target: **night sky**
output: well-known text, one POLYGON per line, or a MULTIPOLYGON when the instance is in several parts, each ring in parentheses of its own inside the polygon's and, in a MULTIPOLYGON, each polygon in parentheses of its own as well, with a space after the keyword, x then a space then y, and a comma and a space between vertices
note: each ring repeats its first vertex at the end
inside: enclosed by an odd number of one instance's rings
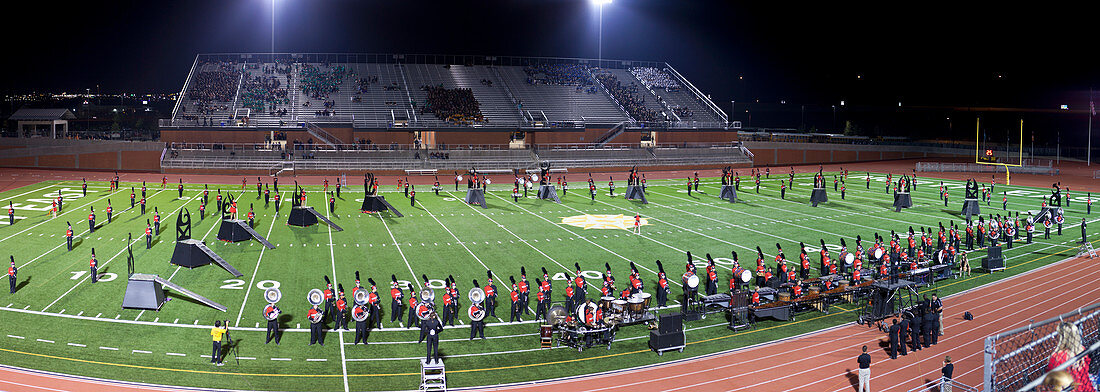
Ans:
MULTIPOLYGON (((951 106, 1000 106, 1050 109, 1064 103, 1081 110, 1088 106, 1088 91, 1097 81, 1097 31, 1087 17, 1092 11, 1051 3, 1017 8, 1003 2, 988 5, 951 3, 750 2, 675 0, 616 0, 604 8, 603 58, 667 61, 727 110, 731 100, 827 107, 843 99, 855 105, 896 106, 899 100, 908 105, 951 106)), ((271 0, 186 1, 20 2, 19 11, 8 13, 0 29, 7 42, 0 91, 80 91, 100 85, 104 92, 178 92, 196 53, 270 51, 271 0)), ((365 1, 305 0, 275 0, 275 39, 277 52, 405 53, 472 54, 596 58, 597 52, 598 10, 589 0, 365 1)))

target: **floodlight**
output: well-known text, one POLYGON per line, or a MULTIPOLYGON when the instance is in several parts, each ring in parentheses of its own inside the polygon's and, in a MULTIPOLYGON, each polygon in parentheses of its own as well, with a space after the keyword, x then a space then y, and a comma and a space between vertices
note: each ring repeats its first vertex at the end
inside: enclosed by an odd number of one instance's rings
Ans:
POLYGON ((612 3, 612 0, 591 0, 591 2, 595 5, 600 6, 612 3))

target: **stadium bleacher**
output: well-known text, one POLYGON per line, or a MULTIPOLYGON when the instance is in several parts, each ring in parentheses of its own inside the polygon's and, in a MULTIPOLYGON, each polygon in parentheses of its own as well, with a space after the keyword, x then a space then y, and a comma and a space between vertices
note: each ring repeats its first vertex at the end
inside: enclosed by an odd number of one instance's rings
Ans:
POLYGON ((623 68, 591 68, 584 60, 508 58, 493 64, 453 61, 406 63, 389 59, 403 56, 340 56, 332 58, 320 55, 198 55, 182 93, 183 98, 167 124, 171 126, 299 126, 308 121, 351 123, 356 128, 496 126, 501 127, 582 127, 586 124, 613 125, 633 119, 629 127, 651 126, 655 123, 672 127, 692 128, 704 124, 713 127, 723 127, 726 116, 664 63, 623 62, 623 68), (429 96, 426 86, 434 86, 449 90, 468 89, 481 113, 480 121, 449 121, 421 111, 429 96), (593 78, 600 74, 602 83, 593 78))

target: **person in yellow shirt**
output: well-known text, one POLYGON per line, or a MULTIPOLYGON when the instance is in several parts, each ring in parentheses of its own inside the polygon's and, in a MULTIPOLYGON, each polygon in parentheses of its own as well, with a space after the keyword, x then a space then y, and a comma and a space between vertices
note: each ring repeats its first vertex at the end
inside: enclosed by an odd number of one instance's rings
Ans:
POLYGON ((222 339, 223 335, 227 334, 227 329, 222 327, 220 319, 219 321, 215 321, 214 328, 212 328, 210 334, 212 335, 213 345, 213 349, 211 359, 211 363, 221 367, 223 364, 220 355, 222 347, 222 339))

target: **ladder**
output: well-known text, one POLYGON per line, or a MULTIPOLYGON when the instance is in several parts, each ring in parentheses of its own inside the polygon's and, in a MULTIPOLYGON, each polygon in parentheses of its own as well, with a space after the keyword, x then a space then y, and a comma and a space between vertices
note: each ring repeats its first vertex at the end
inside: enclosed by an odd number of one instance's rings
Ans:
POLYGON ((1085 242, 1078 250, 1077 256, 1082 256, 1087 254, 1089 258, 1096 258, 1097 256, 1095 249, 1093 247, 1091 242, 1085 242))
POLYGON ((442 361, 427 362, 425 359, 421 359, 421 382, 419 386, 419 391, 446 391, 446 386, 445 369, 442 361))

